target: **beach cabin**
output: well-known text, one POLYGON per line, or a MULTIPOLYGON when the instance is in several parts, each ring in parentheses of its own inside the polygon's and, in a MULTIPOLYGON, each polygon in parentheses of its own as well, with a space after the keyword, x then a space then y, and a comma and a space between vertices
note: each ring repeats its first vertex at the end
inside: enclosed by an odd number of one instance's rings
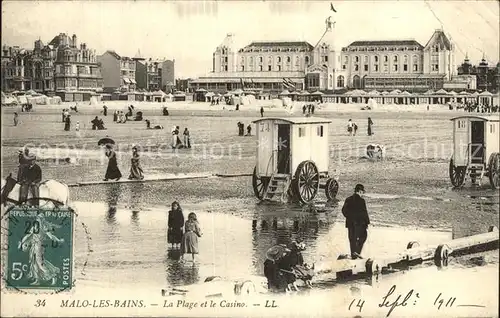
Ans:
POLYGON ((499 188, 500 159, 499 148, 500 139, 499 138, 500 131, 499 116, 485 116, 465 115, 456 117, 451 119, 453 123, 453 154, 450 163, 449 171, 451 181, 454 187, 460 187, 464 185, 467 177, 470 177, 473 184, 481 180, 484 176, 488 176, 490 181, 491 186, 495 189, 499 188))
POLYGON ((256 164, 252 178, 252 184, 256 197, 261 200, 269 200, 276 194, 282 194, 283 199, 288 196, 287 202, 290 199, 304 203, 309 203, 314 199, 320 189, 325 189, 325 194, 329 200, 334 199, 338 191, 338 182, 329 176, 329 144, 328 135, 330 120, 314 117, 294 117, 292 118, 262 118, 252 122, 256 124, 257 146, 256 164))

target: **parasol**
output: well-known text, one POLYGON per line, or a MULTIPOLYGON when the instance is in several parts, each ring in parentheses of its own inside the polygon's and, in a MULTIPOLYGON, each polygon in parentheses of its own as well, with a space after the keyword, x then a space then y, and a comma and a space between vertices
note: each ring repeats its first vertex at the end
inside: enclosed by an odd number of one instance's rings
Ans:
POLYGON ((112 139, 108 137, 107 137, 100 139, 98 142, 98 146, 111 144, 114 145, 115 143, 116 142, 112 139))
POLYGON ((266 256, 269 260, 276 261, 277 261, 285 256, 290 250, 284 246, 282 245, 276 245, 268 249, 267 253, 266 251, 266 256))

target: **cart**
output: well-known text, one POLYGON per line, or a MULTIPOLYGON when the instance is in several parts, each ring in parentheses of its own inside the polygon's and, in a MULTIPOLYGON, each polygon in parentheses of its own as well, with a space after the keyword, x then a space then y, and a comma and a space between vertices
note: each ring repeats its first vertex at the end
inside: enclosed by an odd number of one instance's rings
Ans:
POLYGON ((454 187, 462 187, 465 183, 467 177, 470 177, 472 184, 480 183, 484 176, 488 176, 492 189, 499 189, 500 160, 499 147, 499 139, 500 129, 498 116, 486 116, 467 115, 457 117, 450 119, 453 123, 453 154, 449 166, 449 174, 451 182, 454 187))
POLYGON ((332 122, 324 118, 309 117, 293 118, 262 118, 252 122, 257 125, 257 149, 256 164, 252 177, 252 183, 255 196, 260 200, 271 200, 276 194, 280 194, 283 201, 290 201, 305 203, 310 203, 316 196, 320 188, 324 189, 327 200, 334 200, 337 194, 339 187, 337 180, 328 174, 329 161, 328 125, 332 122))

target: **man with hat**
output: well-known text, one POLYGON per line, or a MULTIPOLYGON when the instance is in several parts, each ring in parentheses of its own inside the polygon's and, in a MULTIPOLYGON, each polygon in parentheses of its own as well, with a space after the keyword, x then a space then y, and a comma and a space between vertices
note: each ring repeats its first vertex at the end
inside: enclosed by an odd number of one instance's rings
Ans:
POLYGON ((18 182, 22 179, 22 175, 25 168, 28 164, 28 160, 27 159, 29 155, 29 150, 26 146, 26 148, 20 148, 18 152, 18 164, 19 162, 17 177, 18 182))
POLYGON ((31 193, 33 200, 31 201, 32 205, 38 206, 39 204, 38 197, 39 199, 39 185, 41 181, 42 177, 42 172, 40 167, 35 163, 36 157, 31 153, 27 158, 28 164, 23 170, 21 177, 21 179, 17 181, 20 183, 19 200, 21 202, 25 202, 28 197, 28 194, 31 193))
POLYGON ((342 213, 346 219, 346 227, 348 230, 348 236, 350 244, 351 256, 352 259, 361 258, 360 255, 364 244, 367 238, 367 228, 370 222, 365 201, 362 196, 365 192, 364 186, 358 183, 355 187, 354 194, 346 199, 342 209, 342 213))

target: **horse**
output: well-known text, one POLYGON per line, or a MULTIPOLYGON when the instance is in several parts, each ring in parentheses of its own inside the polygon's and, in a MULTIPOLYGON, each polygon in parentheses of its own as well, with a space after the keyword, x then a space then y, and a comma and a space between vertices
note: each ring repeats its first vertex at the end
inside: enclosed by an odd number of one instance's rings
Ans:
MULTIPOLYGON (((58 181, 49 179, 44 181, 39 184, 39 195, 40 199, 48 199, 65 206, 69 206, 69 187, 65 184, 58 182, 58 181)), ((4 205, 5 208, 9 202, 12 204, 20 204, 19 199, 20 184, 12 176, 11 172, 6 178, 1 180, 1 194, 0 203, 4 205)))

